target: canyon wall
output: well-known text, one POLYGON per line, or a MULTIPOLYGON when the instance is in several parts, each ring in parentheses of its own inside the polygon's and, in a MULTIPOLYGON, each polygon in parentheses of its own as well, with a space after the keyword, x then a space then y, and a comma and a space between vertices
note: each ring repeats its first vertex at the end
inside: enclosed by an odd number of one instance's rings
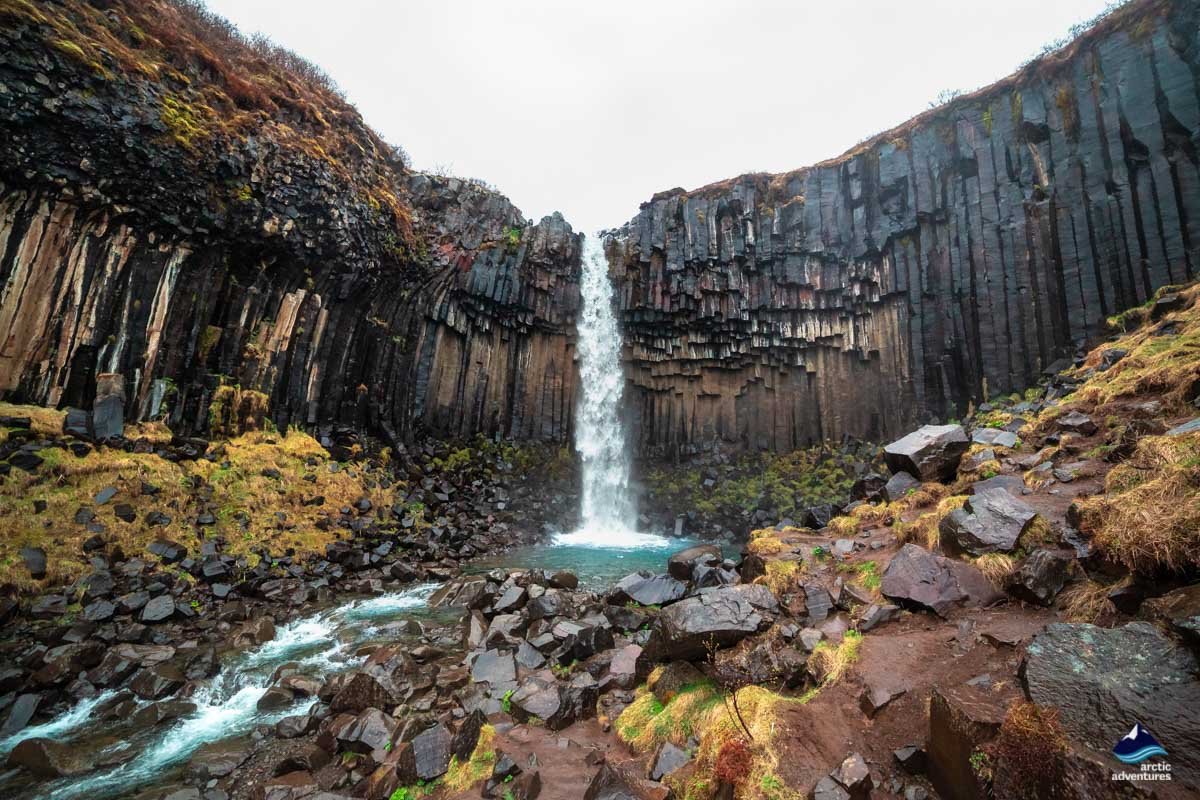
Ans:
POLYGON ((226 383, 266 393, 276 425, 366 425, 396 442, 424 433, 564 440, 569 434, 576 380, 573 362, 574 318, 578 307, 579 239, 557 214, 533 226, 500 194, 475 182, 413 173, 335 93, 293 68, 284 69, 171 3, 72 2, 39 6, 7 4, 0 8, 0 266, 0 395, 9 400, 89 407, 99 373, 122 375, 129 416, 166 419, 178 430, 205 432, 215 388, 226 383))
POLYGON ((916 422, 959 416, 969 403, 1032 386, 1046 367, 1102 332, 1106 316, 1145 301, 1158 287, 1194 278, 1200 266, 1200 175, 1200 48, 1195 1, 1141 0, 1117 11, 1067 47, 1031 63, 1013 76, 874 137, 837 159, 786 174, 751 174, 689 192, 678 189, 655 195, 607 246, 626 336, 627 398, 642 454, 674 453, 721 442, 740 448, 784 450, 844 434, 877 439, 903 432, 916 422))

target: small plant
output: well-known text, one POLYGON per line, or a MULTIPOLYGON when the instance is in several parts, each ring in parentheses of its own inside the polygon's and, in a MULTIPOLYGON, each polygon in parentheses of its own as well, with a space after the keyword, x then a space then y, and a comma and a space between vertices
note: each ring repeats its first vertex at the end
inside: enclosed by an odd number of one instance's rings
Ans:
POLYGON ((512 707, 511 698, 516 690, 508 689, 501 698, 501 707, 504 713, 512 715, 512 707))
POLYGON ((982 780, 990 783, 992 776, 991 758, 984 751, 977 749, 969 756, 969 761, 972 771, 982 780))

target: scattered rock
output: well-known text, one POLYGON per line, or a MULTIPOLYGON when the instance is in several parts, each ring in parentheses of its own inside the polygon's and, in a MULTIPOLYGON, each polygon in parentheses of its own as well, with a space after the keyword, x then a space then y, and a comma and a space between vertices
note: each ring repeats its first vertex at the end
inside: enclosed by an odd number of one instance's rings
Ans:
POLYGON ((885 461, 892 473, 907 472, 919 481, 945 481, 954 478, 961 457, 969 447, 969 440, 962 425, 927 425, 884 447, 885 461))

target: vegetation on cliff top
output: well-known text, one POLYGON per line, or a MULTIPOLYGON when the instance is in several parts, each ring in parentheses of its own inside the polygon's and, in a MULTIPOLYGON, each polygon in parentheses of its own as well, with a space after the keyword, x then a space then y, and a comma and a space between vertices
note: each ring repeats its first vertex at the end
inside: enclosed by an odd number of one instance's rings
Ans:
MULTIPOLYGON (((0 22, 6 25, 24 25, 44 37, 48 46, 84 67, 97 80, 106 84, 120 80, 140 85, 152 97, 156 97, 165 138, 194 155, 221 151, 224 141, 244 140, 252 135, 319 160, 347 186, 356 186, 363 204, 377 214, 387 213, 400 246, 412 244, 411 210, 397 194, 396 184, 408 167, 403 149, 390 146, 366 125, 329 76, 315 64, 259 35, 246 37, 224 18, 207 10, 200 0, 114 0, 102 4, 76 0, 45 4, 22 0, 0 0, 0 22)), ((228 201, 240 199, 248 186, 242 182, 232 189, 228 201)))

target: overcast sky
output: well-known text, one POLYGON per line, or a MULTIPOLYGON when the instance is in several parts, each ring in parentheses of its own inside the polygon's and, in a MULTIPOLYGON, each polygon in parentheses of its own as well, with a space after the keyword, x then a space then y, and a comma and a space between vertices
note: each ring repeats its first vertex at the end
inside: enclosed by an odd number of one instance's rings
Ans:
POLYGON ((342 86, 370 124, 390 142, 404 146, 419 169, 441 169, 493 183, 534 220, 557 209, 580 231, 622 225, 654 192, 678 186, 692 188, 752 170, 784 171, 836 156, 862 139, 923 111, 942 89, 973 89, 1007 75, 1046 44, 1104 8, 1105 0, 692 0, 556 0, 208 0, 209 6, 248 32, 260 31, 321 65, 342 86))

